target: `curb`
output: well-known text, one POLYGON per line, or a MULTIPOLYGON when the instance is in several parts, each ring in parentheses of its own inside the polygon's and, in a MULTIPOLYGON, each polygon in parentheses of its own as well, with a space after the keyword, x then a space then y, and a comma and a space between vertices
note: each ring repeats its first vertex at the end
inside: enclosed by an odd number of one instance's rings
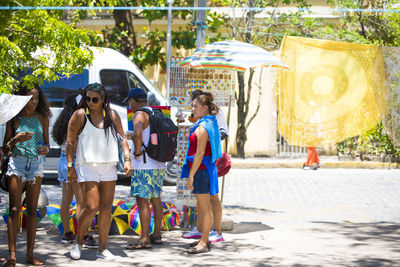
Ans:
MULTIPOLYGON (((320 168, 333 169, 339 168, 356 169, 358 168, 363 169, 400 169, 400 163, 371 162, 323 162, 323 166, 320 168)), ((232 162, 232 168, 240 169, 244 169, 251 168, 249 169, 266 168, 302 168, 304 163, 300 162, 243 162, 232 162)))

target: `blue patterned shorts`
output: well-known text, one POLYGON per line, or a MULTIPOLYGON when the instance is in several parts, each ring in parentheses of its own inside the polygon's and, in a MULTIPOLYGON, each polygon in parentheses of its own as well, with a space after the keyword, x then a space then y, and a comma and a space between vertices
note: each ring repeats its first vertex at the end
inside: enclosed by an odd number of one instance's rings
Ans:
POLYGON ((165 175, 165 169, 149 169, 147 170, 133 170, 131 178, 131 194, 130 192, 131 197, 141 197, 146 199, 159 198, 161 197, 163 182, 165 175))

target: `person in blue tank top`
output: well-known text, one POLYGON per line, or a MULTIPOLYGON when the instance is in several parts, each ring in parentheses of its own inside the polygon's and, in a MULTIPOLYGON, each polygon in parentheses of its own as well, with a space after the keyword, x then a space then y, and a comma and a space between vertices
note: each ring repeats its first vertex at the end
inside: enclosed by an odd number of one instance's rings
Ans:
POLYGON ((24 186, 26 187, 27 233, 27 239, 26 262, 33 265, 38 266, 43 265, 42 261, 33 255, 36 232, 37 220, 36 216, 38 199, 40 192, 43 173, 43 165, 45 161, 45 156, 49 151, 49 117, 52 116, 47 99, 41 88, 37 85, 32 89, 28 89, 21 81, 17 88, 17 95, 31 95, 32 97, 23 110, 15 117, 7 123, 3 144, 6 144, 3 148, 3 153, 9 153, 11 156, 7 173, 8 177, 9 197, 8 237, 9 257, 4 266, 15 266, 16 262, 16 241, 18 225, 18 215, 20 211, 22 194, 24 186))

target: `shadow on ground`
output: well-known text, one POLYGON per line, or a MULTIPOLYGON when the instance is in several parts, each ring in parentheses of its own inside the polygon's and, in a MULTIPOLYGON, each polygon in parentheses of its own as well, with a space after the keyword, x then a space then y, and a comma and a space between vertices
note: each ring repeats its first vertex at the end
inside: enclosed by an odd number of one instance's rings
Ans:
POLYGON ((343 237, 349 241, 350 253, 353 250, 361 250, 370 251, 371 255, 358 258, 354 257, 350 262, 343 263, 342 266, 369 266, 373 267, 388 266, 400 266, 400 224, 388 222, 362 223, 342 222, 344 223, 334 222, 314 221, 313 223, 318 225, 318 227, 311 229, 314 233, 322 235, 327 232, 334 233, 343 237), (385 252, 385 255, 374 255, 373 247, 383 248, 385 252), (386 255, 392 255, 389 257, 386 255), (322 225, 325 227, 320 227, 322 225))
POLYGON ((234 226, 232 231, 229 231, 229 233, 234 234, 242 234, 246 233, 262 231, 269 230, 273 230, 274 228, 267 225, 263 224, 260 222, 242 222, 238 223, 234 223, 234 226))

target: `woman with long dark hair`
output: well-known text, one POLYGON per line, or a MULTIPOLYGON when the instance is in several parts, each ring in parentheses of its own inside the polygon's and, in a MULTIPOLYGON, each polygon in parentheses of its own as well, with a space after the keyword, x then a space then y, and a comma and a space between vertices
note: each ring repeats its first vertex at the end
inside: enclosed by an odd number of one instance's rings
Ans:
POLYGON ((124 167, 125 176, 131 177, 132 169, 131 157, 127 140, 124 134, 120 118, 117 113, 111 109, 109 95, 104 86, 98 83, 94 83, 86 86, 82 100, 79 108, 72 116, 69 122, 66 147, 68 164, 68 180, 72 182, 78 181, 81 186, 84 198, 84 205, 78 223, 78 227, 76 239, 70 251, 71 258, 77 260, 81 258, 81 249, 83 242, 83 238, 97 211, 99 210, 99 246, 96 257, 111 261, 114 257, 112 253, 106 249, 106 244, 111 222, 111 211, 114 195, 117 176, 118 150, 117 133, 122 136, 122 146, 125 160, 124 167), (76 162, 74 166, 75 144, 77 141, 76 158, 76 162))
POLYGON ((42 261, 33 255, 36 232, 37 220, 36 216, 38 199, 40 192, 43 173, 43 165, 45 161, 45 156, 49 151, 49 117, 52 116, 46 96, 40 87, 37 84, 33 89, 29 89, 21 83, 17 87, 16 95, 32 95, 32 97, 23 110, 15 117, 7 123, 3 144, 3 153, 11 153, 7 174, 8 178, 9 200, 8 237, 9 257, 4 266, 15 266, 16 262, 16 242, 18 223, 18 215, 20 211, 22 192, 25 185, 26 191, 27 231, 27 239, 26 262, 30 264, 38 266, 43 265, 42 261))
MULTIPOLYGON (((75 236, 70 228, 69 221, 69 216, 70 206, 74 196, 77 202, 76 205, 76 214, 78 221, 83 204, 83 197, 81 189, 78 183, 68 181, 68 173, 66 149, 67 134, 69 121, 73 114, 78 109, 78 105, 82 98, 80 94, 70 94, 64 101, 63 108, 53 126, 52 132, 52 136, 55 141, 61 148, 60 158, 58 164, 58 180, 62 187, 62 199, 60 209, 60 215, 64 231, 62 236, 61 243, 66 244, 74 242, 75 236)), ((98 248, 96 242, 91 235, 85 235, 83 242, 83 246, 89 248, 98 248)), ((75 145, 75 150, 76 148, 77 142, 75 145)))
POLYGON ((192 113, 196 122, 191 129, 189 135, 188 149, 182 169, 181 175, 182 179, 187 177, 187 181, 186 185, 196 196, 199 218, 202 222, 201 237, 199 241, 192 244, 187 252, 193 254, 208 252, 210 248, 208 244, 209 240, 209 235, 213 221, 213 215, 211 197, 218 194, 218 176, 216 164, 216 160, 222 156, 220 130, 215 115, 218 111, 218 107, 213 103, 213 96, 209 93, 203 93, 195 98, 192 104, 192 113))

